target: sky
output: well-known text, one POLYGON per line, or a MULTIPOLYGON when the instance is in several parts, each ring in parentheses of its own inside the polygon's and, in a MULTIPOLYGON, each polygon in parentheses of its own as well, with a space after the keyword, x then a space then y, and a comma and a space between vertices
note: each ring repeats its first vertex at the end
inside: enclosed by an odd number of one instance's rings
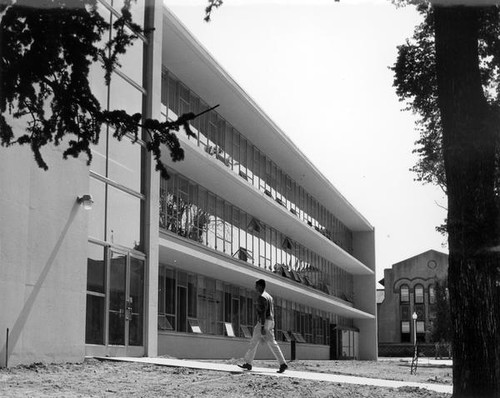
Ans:
POLYGON ((416 117, 403 109, 405 104, 398 101, 393 84, 393 72, 388 68, 396 62, 397 47, 410 37, 421 18, 413 7, 397 8, 387 0, 225 0, 223 6, 213 12, 210 24, 203 21, 206 0, 165 0, 163 1, 231 76, 349 201, 375 228, 377 281, 383 278, 383 270, 393 264, 431 249, 447 253, 446 237, 435 231, 435 227, 443 223, 446 213, 446 197, 440 188, 415 181, 416 174, 408 170, 416 164, 415 142, 419 137, 415 127, 416 117))

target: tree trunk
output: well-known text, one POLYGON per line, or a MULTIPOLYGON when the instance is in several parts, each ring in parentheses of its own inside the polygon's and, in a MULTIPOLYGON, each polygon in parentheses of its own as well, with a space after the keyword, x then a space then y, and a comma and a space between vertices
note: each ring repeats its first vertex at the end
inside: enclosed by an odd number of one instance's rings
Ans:
POLYGON ((479 16, 482 10, 478 7, 436 6, 434 10, 438 99, 443 129, 443 150, 448 198, 449 267, 448 281, 453 337, 453 368, 454 398, 475 397, 500 398, 500 298, 498 280, 500 266, 499 237, 499 224, 495 178, 495 160, 497 127, 494 123, 493 113, 486 100, 482 89, 479 70, 478 41, 479 16))

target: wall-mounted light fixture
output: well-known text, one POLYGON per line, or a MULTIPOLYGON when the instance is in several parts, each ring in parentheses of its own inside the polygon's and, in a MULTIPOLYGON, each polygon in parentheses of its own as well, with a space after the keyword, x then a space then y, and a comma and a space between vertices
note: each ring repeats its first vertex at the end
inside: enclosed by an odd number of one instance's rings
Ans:
POLYGON ((90 194, 87 194, 80 196, 77 198, 77 202, 82 205, 85 210, 91 210, 94 202, 92 197, 90 194))

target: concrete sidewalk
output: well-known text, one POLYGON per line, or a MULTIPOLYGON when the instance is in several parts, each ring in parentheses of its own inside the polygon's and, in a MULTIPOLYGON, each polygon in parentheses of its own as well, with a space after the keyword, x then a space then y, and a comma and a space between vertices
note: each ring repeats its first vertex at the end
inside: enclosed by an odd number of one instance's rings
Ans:
MULTIPOLYGON (((270 368, 254 367, 250 373, 276 377, 280 377, 295 378, 311 380, 364 385, 392 388, 407 387, 412 387, 421 388, 436 392, 452 394, 452 386, 442 384, 424 383, 408 382, 343 375, 334 374, 287 370, 281 374, 276 373, 276 368, 270 368)), ((237 365, 210 362, 190 360, 184 360, 168 358, 147 358, 143 357, 139 358, 125 357, 93 357, 100 360, 105 360, 131 362, 145 363, 173 367, 179 367, 236 373, 249 372, 241 369, 237 365)))

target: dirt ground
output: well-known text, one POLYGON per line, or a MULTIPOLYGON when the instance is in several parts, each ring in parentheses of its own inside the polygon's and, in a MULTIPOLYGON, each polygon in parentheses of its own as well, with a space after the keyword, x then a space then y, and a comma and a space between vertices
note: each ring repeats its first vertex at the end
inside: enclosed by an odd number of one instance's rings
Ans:
MULTIPOLYGON (((71 398, 82 397, 139 397, 143 398, 164 397, 272 397, 385 398, 392 397, 403 398, 450 398, 451 395, 438 393, 422 389, 406 387, 395 389, 295 379, 271 377, 250 372, 232 373, 169 367, 137 363, 103 361, 89 359, 81 364, 36 364, 5 369, 0 369, 0 397, 26 398, 57 397, 71 398)), ((323 372, 417 382, 451 384, 451 366, 426 364, 426 360, 422 359, 416 375, 410 375, 410 364, 406 361, 397 360, 387 361, 295 361, 290 363, 290 370, 299 370, 317 372, 323 372)), ((255 361, 253 366, 276 367, 275 363, 271 361, 255 361)), ((229 363, 240 363, 237 359, 218 362, 229 363)))

